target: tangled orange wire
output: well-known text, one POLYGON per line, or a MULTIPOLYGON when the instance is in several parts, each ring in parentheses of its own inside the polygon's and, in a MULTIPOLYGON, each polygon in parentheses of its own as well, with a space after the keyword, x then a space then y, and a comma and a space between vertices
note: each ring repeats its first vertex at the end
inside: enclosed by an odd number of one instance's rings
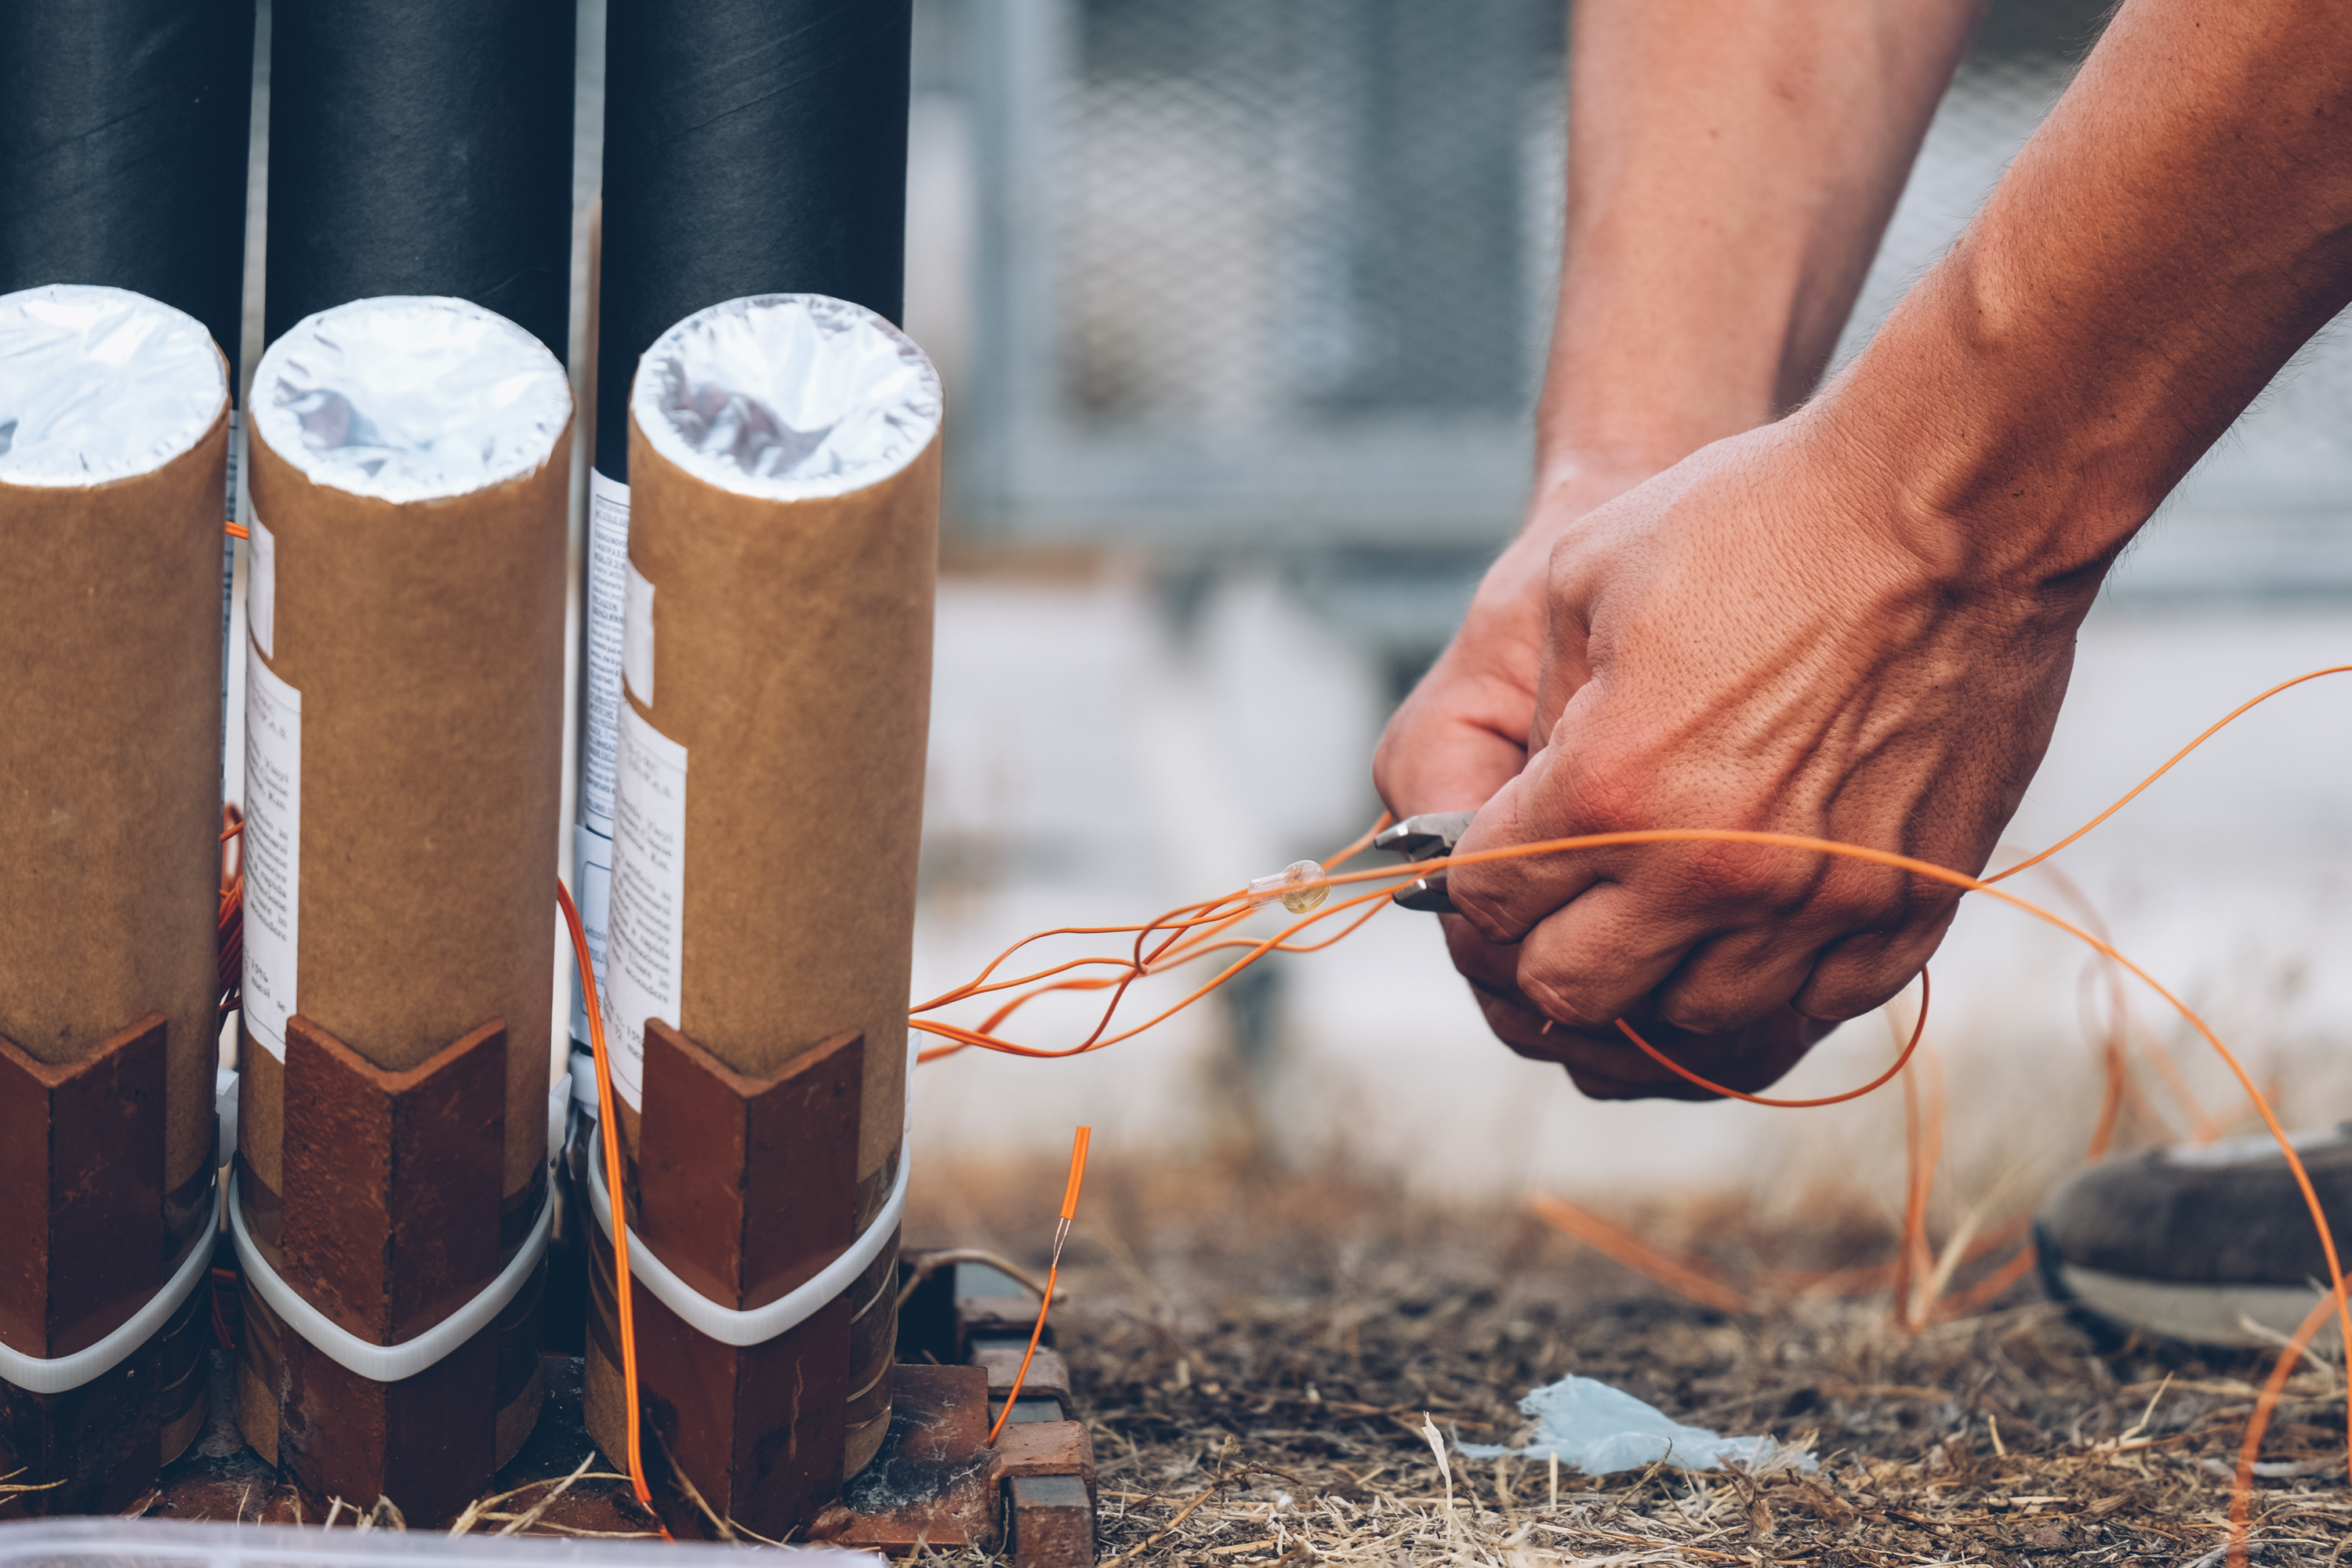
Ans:
MULTIPOLYGON (((925 1062, 972 1047, 1028 1058, 1058 1058, 1090 1052, 1134 1037, 1203 996, 1270 952, 1314 952, 1349 935, 1385 907, 1393 886, 1463 866, 1614 847, 1685 843, 1731 843, 1862 860, 1994 899, 2055 927, 2091 948, 2116 976, 2115 1029, 2129 1034, 2119 975, 2127 973, 2157 994, 2218 1054, 2285 1156, 2323 1246, 2331 1289, 2282 1357, 2248 1424, 2232 1507, 2231 1562, 2242 1562, 2253 1458, 2293 1364, 2330 1314, 2352 1344, 2352 1310, 2337 1246, 2309 1175, 2267 1100, 2237 1058, 2196 1012, 2109 942, 2093 914, 2086 927, 1994 885, 2045 861, 2102 825, 2228 724, 2273 695, 2323 676, 2352 671, 2352 664, 2309 671, 2257 694, 2217 721, 2118 800, 2067 837, 1992 875, 1979 878, 1888 851, 1801 835, 1730 829, 1681 828, 1585 835, 1427 859, 1399 867, 1349 872, 1335 869, 1367 847, 1389 818, 1323 864, 1324 876, 1283 890, 1320 895, 1361 883, 1371 888, 1307 914, 1274 935, 1254 939, 1229 934, 1267 901, 1245 889, 1175 909, 1140 926, 1058 928, 1027 937, 998 955, 973 980, 911 1008, 910 1026, 951 1042, 921 1054, 925 1062), (1110 991, 1094 1026, 1074 1045, 1054 1049, 1023 1045, 996 1033, 1013 1014, 1034 998, 1059 991, 1110 991), (1236 949, 1242 955, 1204 983, 1137 1026, 1112 1031, 1118 1006, 1134 983, 1214 952, 1236 949), (1052 936, 1133 935, 1128 953, 1072 960, 1005 980, 996 974, 1022 948, 1052 936), (1013 993, 975 1029, 921 1016, 953 1004, 1007 991, 1013 993), (1311 942, 1296 940, 1307 929, 1359 908, 1364 910, 1337 931, 1311 942)), ((1769 1106, 1801 1109, 1853 1100, 1903 1075, 1924 1037, 1927 984, 1923 971, 1919 1019, 1893 1068, 1856 1089, 1807 1100, 1776 1100, 1743 1093, 1703 1078, 1657 1050, 1622 1019, 1617 1026, 1633 1044, 1658 1064, 1708 1092, 1769 1106)), ((1935 1161, 1918 1158, 1918 1112, 1908 1104, 1915 1152, 1903 1252, 1895 1267, 1898 1290, 1921 1262, 1927 1176, 1935 1161)), ((2113 1070, 2091 1154, 2104 1153, 2128 1084, 2113 1070)), ((1990 1300, 2032 1265, 2030 1248, 1970 1290, 1971 1301, 1990 1300)), ((2172 1088, 2203 1134, 2210 1126, 2173 1075, 2172 1088)), ((1720 1289, 1702 1276, 1684 1269, 1693 1292, 1720 1289)), ((1614 1242, 1595 1243, 1629 1252, 1642 1245, 1618 1232, 1614 1242)), ((2120 1045, 2110 1037, 2109 1064, 2120 1063, 2120 1045)), ((1946 1278, 1957 1251, 1935 1267, 1946 1278)), ((2352 1408, 2347 1408, 2347 1445, 2352 1447, 2352 1408)))

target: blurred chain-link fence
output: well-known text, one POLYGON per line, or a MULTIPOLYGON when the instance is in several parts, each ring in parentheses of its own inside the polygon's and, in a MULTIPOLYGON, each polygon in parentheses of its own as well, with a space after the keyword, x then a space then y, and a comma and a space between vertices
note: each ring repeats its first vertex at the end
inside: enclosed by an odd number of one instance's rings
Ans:
MULTIPOLYGON (((966 105, 974 167, 971 371, 960 408, 959 512, 976 530, 1022 539, 1111 539, 1181 548, 1438 552, 1488 549, 1515 525, 1530 468, 1529 424, 1559 258, 1565 18, 1560 0, 1496 0, 1441 7, 1403 0, 944 0, 954 25, 931 28, 933 67, 966 105)), ((2352 504, 2352 346, 2337 339, 2309 349, 2192 480, 2135 570, 2142 586, 2352 586, 2352 542, 2337 525, 2352 504)), ((1895 298, 1948 245, 2062 89, 2097 22, 2080 0, 2004 0, 1940 111, 1842 351, 1853 353, 1895 298)))

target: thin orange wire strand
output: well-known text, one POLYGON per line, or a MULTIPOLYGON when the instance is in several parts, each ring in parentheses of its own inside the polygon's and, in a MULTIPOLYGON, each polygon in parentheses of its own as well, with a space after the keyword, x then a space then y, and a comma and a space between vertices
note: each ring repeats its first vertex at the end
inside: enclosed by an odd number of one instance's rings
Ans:
MULTIPOLYGON (((1037 994, 1055 991, 1108 988, 1142 976, 1163 972, 1204 952, 1233 945, 1259 945, 1243 941, 1225 942, 1214 939, 1255 913, 1261 906, 1243 891, 1209 900, 1181 906, 1143 925, 1056 928, 1025 937, 1003 952, 971 982, 910 1008, 910 1015, 919 1015, 973 996, 1013 988, 1092 965, 1113 966, 1120 974, 1046 985, 1037 994), (989 976, 1023 947, 1056 935, 1136 934, 1136 954, 1125 959, 1096 957, 1073 960, 1018 979, 991 982, 989 976), (1171 940, 1147 957, 1141 950, 1154 931, 1173 928, 1171 940), (1243 907, 1227 911, 1223 906, 1236 903, 1243 907)), ((1363 852, 1393 819, 1385 810, 1366 832, 1322 862, 1326 872, 1363 852)), ((1369 914, 1324 942, 1290 947, 1278 939, 1273 951, 1317 952, 1360 926, 1369 914)), ((918 1058, 919 1065, 983 1041, 961 1038, 956 1046, 927 1051, 918 1058)), ((987 1037, 1020 1004, 1016 1002, 992 1016, 976 1033, 987 1037)), ((1105 1014, 1105 1025, 1119 998, 1115 995, 1105 1014)), ((945 1034, 944 1028, 927 1027, 926 1032, 945 1034)), ((1097 1037, 1090 1035, 1083 1046, 1091 1046, 1097 1037)), ((1178 1005, 1180 1008, 1197 998, 1197 994, 1178 1005)))
POLYGON ((1012 1415, 1042 1337, 1054 1296, 1063 1248, 1074 1221, 1084 1176, 1091 1132, 1089 1126, 1081 1125, 1076 1129, 1071 1162, 1047 1275, 1033 1333, 1008 1392, 1002 1409, 989 1434, 986 1445, 992 1448, 1012 1415))
POLYGON ((2278 694, 2304 683, 2333 674, 2352 672, 2352 665, 2338 665, 2315 669, 2275 685, 2241 704, 2192 740, 2136 787, 2082 826, 2052 846, 1986 879, 1990 882, 2000 880, 2042 863, 2087 835, 2126 805, 2221 730, 2249 710, 2278 694))
POLYGON ((567 889, 558 880, 556 896, 569 932, 580 977, 595 1072, 607 1190, 612 1203, 615 1292, 625 1409, 626 1466, 635 1498, 654 1518, 663 1540, 672 1539, 653 1503, 642 1458, 639 1381, 635 1342, 632 1279, 628 1259, 628 1237, 620 1142, 608 1056, 592 959, 580 918, 567 889))
POLYGON ((1832 1095, 1807 1099, 1781 1099, 1759 1096, 1715 1083, 1675 1061, 1639 1035, 1624 1018, 1616 1019, 1616 1027, 1650 1058, 1688 1082, 1720 1096, 1757 1105, 1779 1109, 1811 1109, 1840 1104, 1867 1096, 1894 1079, 1909 1065, 1923 1038, 1928 1012, 1929 987, 1927 968, 1923 964, 1920 973, 1920 998, 1916 1022, 1912 1034, 1893 1064, 1877 1078, 1858 1088, 1832 1095))
POLYGON ((1721 1278, 1701 1259, 1667 1254, 1624 1229, 1549 1194, 1530 1193, 1524 1202, 1531 1214, 1608 1257, 1696 1302, 1729 1312, 1745 1313, 1753 1310, 1753 1301, 1736 1286, 1721 1278))
MULTIPOLYGON (((2053 911, 1973 876, 1900 854, 1799 835, 1734 829, 1651 829, 1576 837, 1472 853, 1417 863, 1413 869, 1424 877, 1432 871, 1541 854, 1609 847, 1673 843, 1738 843, 1838 855, 1901 870, 1968 891, 1980 892, 2064 931, 2121 965, 2188 1022, 2219 1055, 2284 1154, 2320 1237, 2328 1264, 2330 1287, 2342 1297, 2345 1277, 2336 1240, 2309 1174, 2273 1110, 2240 1060, 2196 1011, 2112 945, 2053 911)), ((2338 1300, 2338 1312, 2347 1342, 2352 1344, 2352 1303, 2338 1300)), ((1366 873, 1349 873, 1329 879, 1335 886, 1366 879, 1366 873)), ((2347 1409, 2347 1447, 2352 1449, 2352 1409, 2347 1409)))
POLYGON ((2340 1284, 2331 1296, 2322 1297, 2282 1351, 2250 1416, 2235 1473, 2227 1540, 2228 1563, 2234 1568, 2244 1568, 2248 1552, 2249 1510, 2255 1465, 2263 1438, 2286 1384, 2318 1330, 2332 1312, 2342 1312, 2346 1295, 2340 1284))
MULTIPOLYGON (((2348 1344, 2352 1342, 2352 1301, 2347 1301, 2341 1261, 2331 1229, 2308 1175, 2271 1107, 2238 1059, 2193 1010, 2116 950, 2104 936, 2104 922, 2091 916, 2103 933, 2097 936, 2039 906, 1994 888, 1991 884, 2041 864, 2102 825, 2228 724, 2269 698, 2321 676, 2352 672, 2352 664, 2317 669, 2273 687, 2237 707, 2200 734, 2124 796, 2063 839, 1989 878, 1979 879, 1898 855, 1801 836, 1724 830, 1686 829, 1585 836, 1418 862, 1409 867, 1328 876, 1328 868, 1359 850, 1386 825, 1386 816, 1360 840, 1328 863, 1324 887, 1374 880, 1390 882, 1425 876, 1457 866, 1610 846, 1681 842, 1728 842, 1779 846, 1862 859, 1927 877, 1967 891, 1983 891, 2071 934, 2150 988, 2190 1025, 2223 1061, 2284 1153, 2323 1244, 2334 1288, 2331 1300, 2348 1344)), ((1129 983, 1150 971, 1142 951, 1151 933, 1167 927, 1177 915, 1202 912, 1195 924, 1212 923, 1208 912, 1239 901, 1244 895, 1233 894, 1223 899, 1184 907, 1137 931, 1136 963, 1117 983, 1117 992, 1100 1024, 1077 1048, 1061 1051, 1042 1051, 999 1039, 984 1030, 977 1032, 920 1019, 911 1020, 915 1027, 959 1041, 954 1050, 970 1044, 1024 1056, 1067 1056, 1128 1038, 1190 1004, 1281 942, 1255 944, 1255 950, 1170 1009, 1138 1027, 1107 1040, 1100 1037, 1129 983)), ((1924 1215, 1919 1214, 1921 1195, 1916 1165, 1912 1196, 1907 1205, 1906 1247, 1895 1268, 1904 1289, 1917 1272, 1915 1247, 1924 1240, 1924 1215), (1915 1215, 1918 1235, 1911 1235, 1915 1215)), ((2033 1263, 2030 1247, 1951 1303, 1956 1310, 1963 1300, 1989 1300, 2033 1263)), ((1663 1057, 1620 1021, 1633 1042, 1671 1070, 1715 1090, 1744 1099, 1759 1099, 1709 1084, 1663 1057)), ((2110 1100, 2116 1098, 2116 1075, 2128 1075, 2118 1052, 2109 1047, 2110 1100)), ((2251 1470, 2242 1466, 2232 1511, 2242 1515, 2251 1480, 2251 1470)), ((2093 1154, 2095 1158, 2112 1128, 2112 1105, 2095 1136, 2093 1154)), ((967 987, 918 1011, 975 994, 967 987)), ((2191 1096, 2183 1102, 2199 1121, 2206 1120, 2191 1096)), ((1181 933, 1172 933, 1153 960, 1181 940, 1181 933)), ((1916 1048, 1924 1027, 1924 1016, 1905 1057, 1916 1048)), ((2352 1448, 2352 1408, 2347 1408, 2347 1448, 2352 1448)), ((1244 910, 1221 916, 1224 926, 1234 923, 1244 910)), ((1901 1063, 1870 1088, 1878 1087, 1901 1070, 1901 1063)), ((2151 1050, 2151 1058, 2169 1066, 2168 1054, 2151 1050)), ((2249 1442, 2259 1442, 2259 1431, 2250 1423, 2249 1442)), ((2128 1013, 2117 1020, 2128 1038, 2128 1013)), ((2242 1544, 2233 1547, 2233 1557, 2242 1561, 2242 1544)), ((1346 908, 1365 900, 1353 899, 1338 907, 1346 908)), ((1009 1007, 997 1015, 996 1023, 1011 1014, 1009 1007)), ((942 1053, 925 1052, 923 1060, 942 1053)), ((2315 1331, 2316 1313, 2309 1329, 2315 1331)), ((994 964, 980 977, 984 981, 994 964)))
MULTIPOLYGON (((2210 1142, 2214 1135, 2211 1119, 2190 1089, 2174 1059, 2144 1030, 2135 1034, 2137 1018, 2123 977, 2114 964, 2095 956, 2094 962, 2108 988, 2111 1011, 2106 1048, 2110 1056, 2110 1082, 2115 1087, 2132 1087, 2127 1074, 2118 1074, 2115 1064, 2129 1054, 2128 1048, 2137 1039, 2177 1106, 2189 1119, 2188 1132, 2177 1135, 2144 1094, 2137 1096, 2140 1111, 2150 1118, 2161 1142, 2210 1142)), ((2104 939, 2113 940, 2100 910, 2080 886, 2059 867, 2043 862, 2036 868, 2063 900, 2081 914, 2084 925, 2104 939)), ((2106 1149, 2103 1139, 2095 1136, 2092 1159, 2101 1157, 2106 1149)))

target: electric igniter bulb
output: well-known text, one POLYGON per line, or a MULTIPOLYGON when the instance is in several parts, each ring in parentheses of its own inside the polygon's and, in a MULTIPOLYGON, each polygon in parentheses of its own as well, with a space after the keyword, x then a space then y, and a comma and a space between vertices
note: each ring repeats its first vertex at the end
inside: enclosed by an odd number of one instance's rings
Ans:
POLYGON ((1322 865, 1314 859, 1304 859, 1289 864, 1279 872, 1250 880, 1247 890, 1252 908, 1279 900, 1286 910, 1294 914, 1307 914, 1321 907, 1328 899, 1330 889, 1322 865))

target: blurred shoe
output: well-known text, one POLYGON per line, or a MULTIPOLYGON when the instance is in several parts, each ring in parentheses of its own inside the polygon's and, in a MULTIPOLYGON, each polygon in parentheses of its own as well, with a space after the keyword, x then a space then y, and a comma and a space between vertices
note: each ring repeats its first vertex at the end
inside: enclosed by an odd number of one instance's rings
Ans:
MULTIPOLYGON (((2116 1331, 2138 1330, 2196 1344, 2225 1346, 2271 1345, 2297 1329, 2327 1288, 2328 1266, 2309 1211, 2277 1142, 2265 1134, 2112 1159, 2092 1166, 2062 1184, 2035 1222, 2035 1240, 2041 1276, 2049 1293, 2116 1331)), ((2352 1269, 2352 1123, 2291 1138, 2320 1197, 2347 1268, 2352 1269)), ((2318 1342, 2333 1343, 2332 1327, 2318 1342)))

